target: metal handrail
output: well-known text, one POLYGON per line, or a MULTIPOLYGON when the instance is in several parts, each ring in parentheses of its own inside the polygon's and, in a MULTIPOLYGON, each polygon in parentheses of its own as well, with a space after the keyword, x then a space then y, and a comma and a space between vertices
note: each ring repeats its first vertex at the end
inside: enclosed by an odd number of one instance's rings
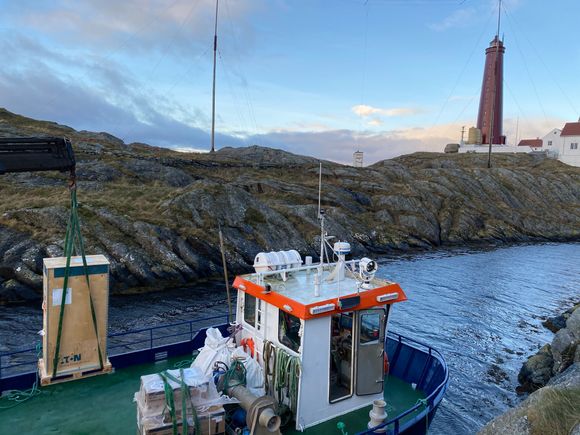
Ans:
MULTIPOLYGON (((411 338, 406 337, 396 333, 388 331, 385 341, 385 349, 388 336, 403 344, 403 340, 425 347, 429 351, 429 355, 437 359, 441 365, 444 371, 444 380, 424 399, 427 403, 424 413, 428 414, 431 412, 432 404, 432 400, 447 386, 449 378, 449 373, 447 365, 443 356, 438 350, 426 344, 411 338)), ((372 434, 391 425, 395 424, 395 435, 398 434, 398 429, 400 425, 400 420, 423 406, 423 403, 416 403, 415 405, 392 419, 385 422, 375 427, 371 428, 366 431, 360 432, 356 435, 368 434, 372 434)))
MULTIPOLYGON (((200 329, 194 329, 194 325, 212 320, 221 319, 228 320, 228 313, 186 321, 148 327, 134 330, 112 333, 108 334, 108 338, 110 339, 137 334, 149 333, 149 336, 145 339, 140 338, 123 343, 117 343, 107 346, 109 350, 142 344, 149 342, 149 349, 153 349, 153 342, 169 338, 178 337, 184 335, 189 335, 191 340, 192 335, 200 329), (168 334, 157 337, 153 335, 153 331, 166 330, 185 325, 189 326, 188 331, 184 332, 168 334)), ((0 380, 3 376, 3 373, 10 369, 27 365, 35 365, 37 360, 25 362, 18 362, 11 364, 2 365, 2 359, 20 354, 33 353, 35 356, 38 348, 34 346, 7 352, 0 353, 0 380)))

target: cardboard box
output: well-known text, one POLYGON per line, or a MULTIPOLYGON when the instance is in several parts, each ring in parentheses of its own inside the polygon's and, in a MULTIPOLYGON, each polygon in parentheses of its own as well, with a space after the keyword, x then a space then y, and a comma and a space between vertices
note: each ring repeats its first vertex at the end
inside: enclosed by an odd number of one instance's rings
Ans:
MULTIPOLYGON (((141 404, 142 412, 145 417, 162 414, 166 407, 166 400, 163 380, 158 374, 142 375, 140 389, 135 398, 137 402, 141 404)), ((185 384, 188 385, 191 401, 188 405, 188 411, 191 411, 191 407, 203 407, 219 399, 220 396, 213 382, 208 381, 203 379, 203 374, 196 368, 187 368, 183 370, 185 384)), ((168 381, 173 391, 174 402, 176 403, 176 412, 180 418, 181 412, 181 384, 173 381, 169 379, 168 381)), ((180 379, 180 370, 168 370, 168 373, 177 379, 180 379)))
MULTIPOLYGON (((225 411, 222 405, 210 407, 207 411, 198 413, 198 418, 200 425, 201 435, 221 435, 225 433, 225 411)), ((173 426, 171 420, 165 421, 163 415, 151 417, 143 417, 141 414, 141 409, 138 405, 138 430, 141 435, 173 435, 173 426)), ((194 423, 193 418, 190 414, 188 417, 188 434, 194 434, 194 423)), ((182 431, 182 422, 178 419, 178 434, 185 435, 182 431)), ((200 435, 198 430, 197 435, 200 435)))
MULTIPOLYGON (((72 257, 69 271, 68 290, 65 294, 65 302, 57 372, 57 376, 67 376, 76 379, 78 374, 99 370, 98 342, 100 346, 103 365, 107 366, 105 372, 111 369, 107 359, 107 341, 109 282, 109 261, 102 255, 86 256, 90 286, 97 322, 98 340, 96 336, 90 307, 89 290, 81 257, 72 257)), ((43 343, 43 358, 39 365, 42 379, 49 383, 52 376, 63 290, 66 258, 44 258, 43 263, 43 326, 44 330, 43 343)))

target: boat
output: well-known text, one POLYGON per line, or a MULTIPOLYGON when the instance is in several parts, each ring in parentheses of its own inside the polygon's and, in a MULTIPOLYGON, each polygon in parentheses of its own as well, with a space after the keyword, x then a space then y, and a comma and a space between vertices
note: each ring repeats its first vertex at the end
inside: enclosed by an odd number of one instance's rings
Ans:
MULTIPOLYGON (((235 315, 230 314, 112 334, 108 338, 108 354, 115 373, 43 387, 40 395, 36 365, 38 347, 0 354, 0 391, 31 389, 23 395, 13 397, 15 401, 0 419, 0 433, 9 433, 16 427, 20 433, 57 431, 63 433, 134 433, 138 426, 133 396, 142 376, 161 373, 186 357, 189 365, 193 351, 207 349, 207 340, 217 334, 229 343, 230 349, 243 350, 245 359, 258 367, 263 374, 259 392, 251 392, 245 378, 233 386, 228 376, 237 358, 212 363, 212 381, 221 395, 236 402, 224 402, 224 430, 206 432, 213 434, 264 433, 305 434, 360 433, 422 434, 427 432, 448 386, 449 373, 443 356, 432 347, 387 330, 395 304, 406 301, 407 297, 399 285, 376 276, 378 264, 372 259, 346 260, 351 247, 346 241, 330 244, 324 228, 321 210, 321 256, 315 264, 309 256, 303 259, 297 251, 260 252, 255 256, 254 273, 237 276, 233 284, 237 292, 235 315), (259 426, 263 419, 269 421, 261 431, 251 429, 250 425, 259 426), (263 410, 269 410, 270 420, 260 418, 263 410), (240 388, 247 403, 240 399, 240 388)), ((192 371, 201 356, 193 360, 192 371)), ((138 433, 172 433, 148 431, 138 433)))
MULTIPOLYGON (((109 434, 136 433, 135 407, 132 397, 139 384, 139 376, 172 368, 202 346, 206 338, 207 324, 211 323, 225 334, 230 326, 225 312, 222 316, 214 316, 201 319, 109 334, 109 359, 115 369, 114 373, 47 387, 44 392, 21 404, 8 402, 11 409, 0 409, 0 433, 13 433, 16 427, 18 433, 96 433, 109 434)), ((426 434, 444 395, 449 381, 448 368, 442 355, 431 346, 390 331, 386 335, 384 344, 389 363, 389 373, 385 375, 385 397, 389 413, 385 426, 391 434, 426 434)), ((0 393, 33 388, 37 379, 37 347, 28 347, 0 354, 0 393)), ((321 433, 339 433, 335 425, 343 421, 350 433, 374 433, 367 428, 369 406, 320 424, 321 433)), ((294 430, 282 433, 298 433, 294 430)), ((6 401, 0 401, 2 407, 6 401)))
MULTIPOLYGON (((427 432, 446 391, 449 381, 448 368, 442 355, 430 346, 390 331, 387 326, 395 304, 406 301, 407 297, 400 286, 377 276, 378 262, 369 258, 347 260, 351 246, 344 240, 331 244, 325 229, 319 189, 320 250, 318 262, 293 250, 256 253, 254 272, 236 277, 233 284, 237 292, 235 314, 229 309, 222 315, 110 334, 106 339, 107 371, 103 370, 99 346, 100 369, 58 379, 56 358, 52 375, 37 370, 42 344, 0 354, 0 392, 8 397, 0 401, 0 433, 84 433, 115 434, 125 433, 156 434, 200 433, 204 435, 281 433, 334 434, 358 433, 423 434, 427 432), (161 400, 160 415, 147 415, 145 379, 154 379, 158 387, 150 396, 161 400), (221 354, 208 344, 212 341, 220 343, 221 354), (203 386, 204 392, 192 397, 203 386), (196 378, 195 386, 187 381, 196 378)), ((215 20, 211 152, 215 151, 215 81, 218 1, 215 20)), ((13 171, 49 170, 34 160, 28 165, 14 167, 13 171)), ((74 157, 65 168, 71 171, 71 187, 74 185, 74 157)), ((10 144, 9 152, 22 154, 21 144, 10 144)), ((66 304, 66 292, 61 292, 61 314, 66 304)), ((88 283, 87 264, 83 253, 82 258, 88 283)))

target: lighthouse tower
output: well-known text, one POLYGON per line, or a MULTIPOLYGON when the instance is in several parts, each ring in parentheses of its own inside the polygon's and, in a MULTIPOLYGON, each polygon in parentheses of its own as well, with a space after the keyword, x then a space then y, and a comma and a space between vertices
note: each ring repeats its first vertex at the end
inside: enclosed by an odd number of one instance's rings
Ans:
POLYGON ((477 123, 477 127, 481 132, 481 139, 483 144, 489 143, 491 138, 491 144, 505 144, 506 138, 502 133, 503 128, 503 58, 505 51, 505 46, 497 33, 495 37, 491 42, 490 45, 486 50, 486 59, 481 92, 477 123))

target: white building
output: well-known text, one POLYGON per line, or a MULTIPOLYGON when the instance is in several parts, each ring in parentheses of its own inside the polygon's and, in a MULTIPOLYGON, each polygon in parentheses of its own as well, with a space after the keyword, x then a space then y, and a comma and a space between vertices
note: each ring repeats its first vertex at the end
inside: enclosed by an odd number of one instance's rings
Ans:
POLYGON ((542 138, 543 144, 543 148, 549 155, 557 157, 560 153, 562 148, 562 140, 560 136, 562 129, 555 128, 552 130, 542 138))
POLYGON ((564 163, 574 166, 580 166, 580 150, 579 146, 580 140, 580 121, 578 122, 572 122, 566 123, 560 134, 561 142, 561 151, 558 158, 564 163))

